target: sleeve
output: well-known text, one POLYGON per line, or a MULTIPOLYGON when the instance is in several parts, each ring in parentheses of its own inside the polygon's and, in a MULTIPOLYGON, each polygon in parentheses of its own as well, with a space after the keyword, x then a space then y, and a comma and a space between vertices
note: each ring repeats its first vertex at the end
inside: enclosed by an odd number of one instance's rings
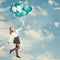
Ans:
POLYGON ((16 32, 20 32, 18 31, 22 30, 22 27, 18 28, 20 29, 16 29, 16 32))
POLYGON ((14 39, 13 35, 10 35, 10 38, 8 42, 10 43, 11 41, 12 43, 13 37, 14 39))

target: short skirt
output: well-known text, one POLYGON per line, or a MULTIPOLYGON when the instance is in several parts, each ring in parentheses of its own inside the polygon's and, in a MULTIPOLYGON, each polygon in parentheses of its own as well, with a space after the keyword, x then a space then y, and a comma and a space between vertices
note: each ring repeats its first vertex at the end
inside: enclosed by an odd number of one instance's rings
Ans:
POLYGON ((16 44, 20 44, 19 36, 17 36, 16 38, 15 36, 13 43, 16 44))

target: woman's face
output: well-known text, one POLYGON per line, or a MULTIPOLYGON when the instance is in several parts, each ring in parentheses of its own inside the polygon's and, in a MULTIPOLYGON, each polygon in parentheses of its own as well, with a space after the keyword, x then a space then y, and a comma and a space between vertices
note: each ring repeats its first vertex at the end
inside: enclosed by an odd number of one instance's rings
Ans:
POLYGON ((11 28, 11 29, 14 33, 14 28, 12 27, 11 28))

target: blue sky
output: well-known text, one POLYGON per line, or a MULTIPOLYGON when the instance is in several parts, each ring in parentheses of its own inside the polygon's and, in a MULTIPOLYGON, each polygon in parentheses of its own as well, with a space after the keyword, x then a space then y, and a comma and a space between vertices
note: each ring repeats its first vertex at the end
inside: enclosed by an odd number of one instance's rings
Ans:
MULTIPOLYGON (((24 25, 23 29, 19 32, 19 34, 21 42, 21 49, 19 51, 19 55, 23 58, 19 59, 15 57, 15 53, 14 52, 10 55, 7 53, 9 53, 9 49, 8 48, 4 48, 1 52, 0 50, 1 54, 0 52, 0 60, 9 60, 7 59, 12 60, 60 60, 60 1, 58 0, 27 0, 29 5, 33 6, 32 7, 32 11, 27 15, 22 17, 17 17, 13 15, 9 9, 9 7, 13 5, 13 3, 19 2, 20 0, 0 0, 0 40, 1 44, 0 42, 0 47, 4 45, 9 39, 9 29, 8 31, 9 26, 14 26, 16 30, 17 29, 20 27, 21 27, 22 23, 22 21, 25 22, 24 25)), ((21 1, 25 2, 25 0, 23 0, 21 1)))

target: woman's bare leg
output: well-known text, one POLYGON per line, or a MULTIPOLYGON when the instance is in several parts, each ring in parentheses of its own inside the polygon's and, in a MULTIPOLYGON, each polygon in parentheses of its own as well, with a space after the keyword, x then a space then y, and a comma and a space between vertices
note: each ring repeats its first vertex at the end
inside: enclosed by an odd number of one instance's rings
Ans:
POLYGON ((17 47, 16 52, 16 57, 21 58, 18 54, 18 50, 20 47, 20 45, 18 44, 16 44, 16 49, 17 47))
POLYGON ((16 51, 16 57, 21 58, 18 54, 18 49, 20 48, 20 44, 16 44, 16 47, 10 50, 9 54, 10 54, 14 51, 16 51))
POLYGON ((9 53, 10 55, 14 50, 18 49, 17 48, 15 44, 15 48, 11 49, 9 53))

